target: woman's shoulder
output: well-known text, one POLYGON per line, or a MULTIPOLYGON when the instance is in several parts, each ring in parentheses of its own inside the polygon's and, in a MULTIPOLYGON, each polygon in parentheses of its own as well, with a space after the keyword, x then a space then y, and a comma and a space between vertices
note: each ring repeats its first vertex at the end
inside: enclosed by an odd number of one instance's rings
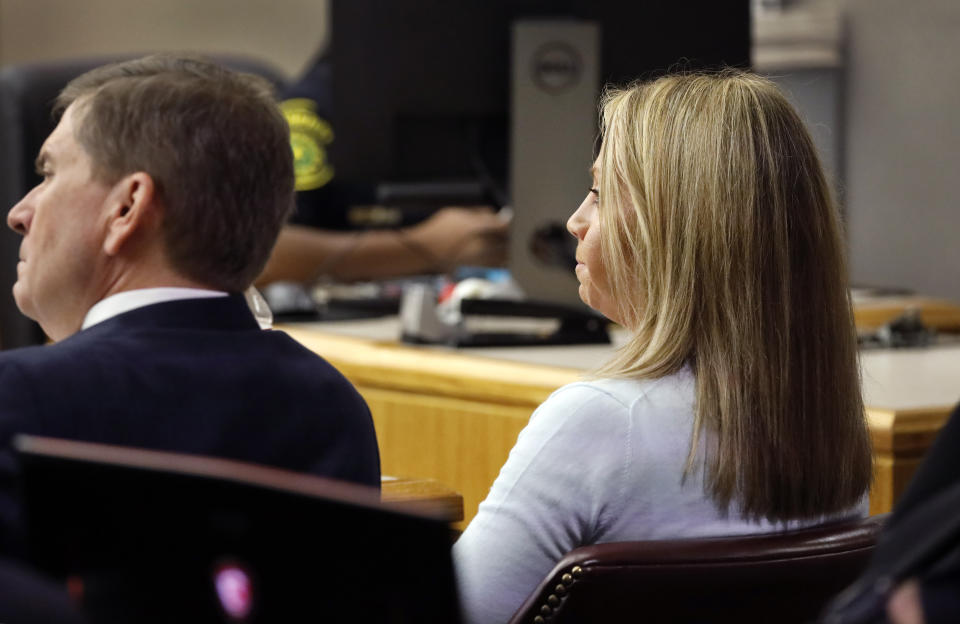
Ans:
POLYGON ((674 374, 656 379, 608 378, 574 382, 557 389, 535 411, 526 429, 550 436, 563 432, 589 431, 592 436, 607 434, 617 437, 624 436, 631 430, 639 428, 649 433, 649 429, 661 427, 665 417, 674 422, 667 426, 671 430, 676 427, 684 428, 688 418, 679 416, 691 414, 694 400, 694 387, 692 376, 682 370, 674 374))
POLYGON ((570 383, 553 392, 548 399, 549 402, 586 403, 600 399, 611 401, 627 409, 633 409, 638 403, 659 404, 679 402, 686 404, 692 402, 695 389, 695 381, 690 368, 686 366, 677 372, 658 378, 602 378, 570 383))

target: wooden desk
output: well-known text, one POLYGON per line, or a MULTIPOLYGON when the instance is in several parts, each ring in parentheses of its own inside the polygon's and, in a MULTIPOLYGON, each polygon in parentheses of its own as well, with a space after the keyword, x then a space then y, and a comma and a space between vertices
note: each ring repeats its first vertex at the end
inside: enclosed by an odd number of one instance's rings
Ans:
POLYGON ((383 476, 381 480, 381 501, 393 504, 405 509, 424 512, 443 519, 451 523, 461 522, 464 518, 462 495, 434 479, 429 479, 383 476))
POLYGON ((936 435, 960 400, 960 343, 921 349, 884 350, 868 350, 861 354, 863 392, 874 450, 874 485, 871 491, 871 513, 881 513, 889 510, 902 493, 936 435))
MULTIPOLYGON (((369 405, 377 432, 383 473, 435 479, 459 491, 463 496, 464 520, 457 527, 463 529, 472 518, 534 409, 555 389, 578 378, 579 370, 496 360, 459 352, 406 346, 385 338, 391 331, 372 339, 330 333, 330 326, 305 324, 279 327, 306 346, 326 358, 354 383, 369 405)), ((374 323, 368 329, 357 323, 361 333, 376 335, 382 330, 374 323)))
MULTIPOLYGON (((463 529, 475 513, 531 413, 555 388, 578 379, 581 372, 599 364, 610 353, 610 346, 550 347, 511 350, 499 349, 455 350, 405 346, 394 341, 399 332, 395 320, 356 323, 309 324, 279 327, 335 365, 355 384, 371 408, 380 446, 383 473, 436 479, 462 493, 464 509, 463 529)), ((930 443, 960 396, 960 345, 919 350, 869 351, 863 354, 864 393, 875 452, 875 480, 871 495, 871 513, 886 512, 902 491, 930 443)))
POLYGON ((859 295, 855 291, 853 295, 855 323, 859 331, 872 331, 893 320, 909 309, 916 311, 924 324, 939 331, 960 331, 960 305, 954 302, 940 299, 912 295, 898 296, 881 296, 859 295))

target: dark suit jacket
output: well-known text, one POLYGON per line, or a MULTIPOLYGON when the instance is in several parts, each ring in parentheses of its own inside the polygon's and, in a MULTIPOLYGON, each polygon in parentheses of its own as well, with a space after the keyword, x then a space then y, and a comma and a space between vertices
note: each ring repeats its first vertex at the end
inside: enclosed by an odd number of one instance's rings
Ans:
POLYGON ((957 406, 940 432, 901 498, 896 505, 877 546, 872 565, 876 568, 884 568, 917 548, 923 537, 915 533, 915 528, 904 528, 911 519, 925 516, 939 527, 948 525, 953 527, 953 540, 942 547, 931 563, 921 567, 911 574, 920 578, 925 621, 929 624, 960 622, 960 549, 956 532, 960 529, 959 510, 948 516, 931 515, 924 506, 930 501, 956 490, 960 481, 960 406, 957 406), (930 566, 936 566, 936 572, 930 573, 930 566))
POLYGON ((886 622, 885 613, 890 588, 904 579, 915 578, 920 580, 924 617, 927 624, 953 623, 960 622, 960 547, 958 543, 960 482, 960 406, 957 406, 885 524, 867 568, 856 582, 830 604, 820 622, 886 622))
POLYGON ((66 592, 63 583, 46 577, 18 562, 0 559, 0 622, 7 624, 83 624, 85 620, 66 592))
POLYGON ((900 525, 903 519, 918 510, 925 502, 960 482, 960 405, 958 405, 942 428, 901 498, 895 506, 891 517, 884 529, 889 531, 900 525))
POLYGON ((260 330, 242 296, 186 300, 154 304, 113 317, 53 345, 0 352, 0 549, 6 551, 20 547, 19 504, 16 493, 16 467, 10 444, 12 436, 19 432, 96 442, 216 456, 263 464, 379 487, 379 457, 372 421, 366 404, 349 382, 329 364, 282 332, 260 330))

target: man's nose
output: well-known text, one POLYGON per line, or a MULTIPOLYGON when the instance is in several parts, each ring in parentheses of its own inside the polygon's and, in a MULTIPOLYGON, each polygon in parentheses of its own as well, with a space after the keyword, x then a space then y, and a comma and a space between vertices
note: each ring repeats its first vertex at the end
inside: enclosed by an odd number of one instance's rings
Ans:
POLYGON ((10 228, 23 236, 28 232, 32 215, 32 211, 29 207, 27 201, 27 197, 25 197, 9 210, 7 217, 7 223, 10 228))

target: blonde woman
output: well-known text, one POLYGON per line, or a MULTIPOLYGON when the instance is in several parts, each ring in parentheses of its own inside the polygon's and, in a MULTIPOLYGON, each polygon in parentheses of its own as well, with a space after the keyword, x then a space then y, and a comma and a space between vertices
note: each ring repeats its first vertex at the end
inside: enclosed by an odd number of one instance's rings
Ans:
POLYGON ((603 142, 593 167, 594 185, 567 225, 578 241, 576 272, 583 301, 630 331, 630 339, 592 379, 559 388, 532 416, 479 511, 453 549, 465 611, 471 622, 504 622, 567 550, 589 543, 772 532, 866 513, 872 461, 860 393, 856 345, 839 217, 812 142, 795 110, 773 83, 750 73, 732 72, 672 76, 606 93, 602 106, 603 142))

